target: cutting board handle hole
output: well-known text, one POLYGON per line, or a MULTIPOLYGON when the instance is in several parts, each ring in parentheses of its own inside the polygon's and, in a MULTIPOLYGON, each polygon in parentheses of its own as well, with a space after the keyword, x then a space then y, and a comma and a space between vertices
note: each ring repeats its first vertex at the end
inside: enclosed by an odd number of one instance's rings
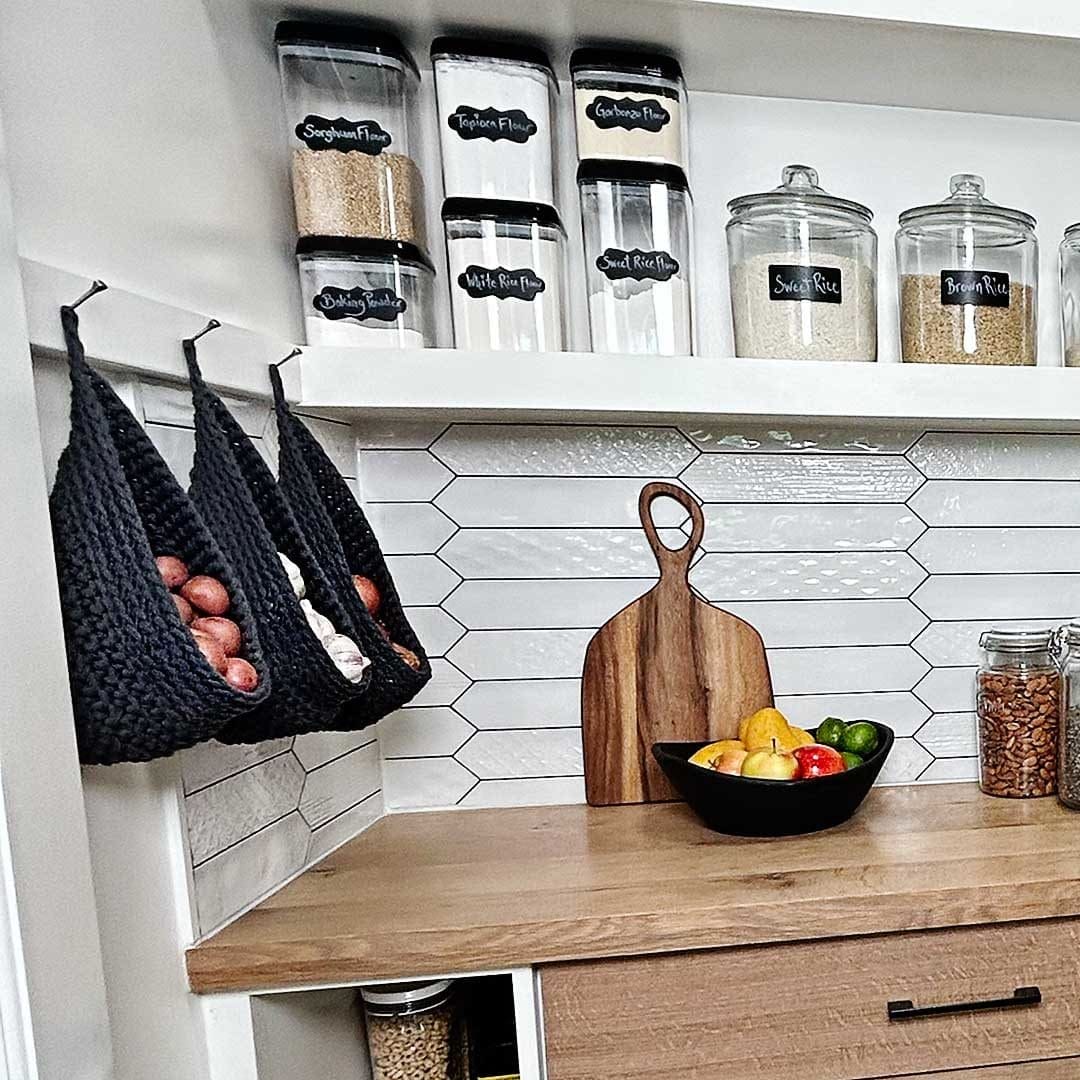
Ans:
POLYGON ((639 497, 639 512, 644 530, 657 560, 662 576, 673 574, 685 579, 694 554, 701 543, 704 530, 704 521, 702 511, 697 501, 689 491, 677 485, 665 482, 654 482, 644 486, 639 497), (662 498, 674 500, 689 514, 692 521, 692 528, 690 538, 678 547, 669 546, 660 536, 654 518, 653 503, 662 498))

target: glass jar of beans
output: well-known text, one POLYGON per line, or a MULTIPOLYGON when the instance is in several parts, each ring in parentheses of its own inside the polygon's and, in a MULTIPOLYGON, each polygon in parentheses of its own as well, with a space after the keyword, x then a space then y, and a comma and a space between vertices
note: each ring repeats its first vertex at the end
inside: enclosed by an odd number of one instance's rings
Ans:
POLYGON ((1063 694, 1063 677, 1054 655, 1054 633, 1048 629, 994 629, 982 634, 983 661, 977 675, 977 715, 981 789, 988 795, 1019 798, 1053 795, 1057 789, 1059 729, 1063 694))
POLYGON ((363 1001, 373 1080, 468 1080, 468 1042, 463 1012, 452 981, 443 980, 429 983, 393 984, 361 988, 361 996, 363 1001))

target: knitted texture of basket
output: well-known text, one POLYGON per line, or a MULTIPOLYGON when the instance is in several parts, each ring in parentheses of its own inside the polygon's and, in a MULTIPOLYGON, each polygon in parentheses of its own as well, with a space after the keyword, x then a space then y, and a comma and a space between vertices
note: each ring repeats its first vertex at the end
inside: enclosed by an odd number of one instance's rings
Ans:
POLYGON ((268 465, 216 393, 208 387, 201 376, 193 342, 183 342, 195 407, 195 454, 190 495, 244 582, 272 680, 272 693, 265 703, 225 729, 216 738, 225 743, 250 742, 319 730, 348 730, 365 726, 363 718, 353 721, 351 707, 360 705, 369 694, 372 666, 368 667, 361 682, 351 683, 337 668, 308 624, 277 553, 282 552, 300 568, 306 588, 306 599, 342 633, 364 647, 349 616, 319 564, 268 465))
POLYGON ((49 501, 79 752, 83 763, 104 764, 160 758, 205 740, 267 698, 270 684, 249 605, 237 578, 203 520, 138 422, 112 389, 86 362, 74 309, 60 309, 71 369, 71 432, 49 501), (209 666, 184 624, 155 564, 155 554, 181 557, 193 574, 208 574, 222 581, 230 595, 232 617, 242 629, 245 656, 260 674, 260 686, 250 694, 235 690, 209 666))
POLYGON ((358 642, 373 662, 371 691, 360 705, 372 723, 410 701, 431 678, 430 663, 403 610, 399 595, 374 533, 350 488, 309 429, 289 408, 276 367, 271 367, 279 441, 279 482, 319 562, 348 607, 360 635, 358 642), (420 670, 414 670, 390 647, 374 618, 366 609, 351 581, 354 574, 371 578, 380 592, 380 605, 375 615, 389 632, 391 640, 410 649, 420 660, 420 670))

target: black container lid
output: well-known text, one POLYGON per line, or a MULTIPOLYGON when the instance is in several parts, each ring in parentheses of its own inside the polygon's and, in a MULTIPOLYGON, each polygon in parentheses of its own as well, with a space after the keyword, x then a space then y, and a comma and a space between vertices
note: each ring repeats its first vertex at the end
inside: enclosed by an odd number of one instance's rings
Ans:
POLYGON ((625 50, 617 48, 603 48, 587 47, 575 50, 571 56, 569 66, 571 72, 589 69, 596 69, 645 75, 675 81, 683 81, 682 67, 674 57, 664 54, 625 50))
POLYGON ((577 172, 577 182, 618 182, 645 184, 659 183, 676 190, 689 192, 688 179, 680 167, 671 164, 615 159, 587 159, 580 162, 577 172))
POLYGON ((443 36, 434 40, 431 46, 430 55, 432 60, 442 57, 461 56, 497 59, 526 64, 543 68, 551 74, 554 80, 554 69, 547 55, 542 49, 521 43, 478 38, 443 36))
POLYGON ((390 33, 355 24, 292 20, 278 23, 275 32, 275 45, 336 46, 388 57, 399 60, 418 75, 417 65, 408 51, 399 39, 390 33))
POLYGON ((393 258, 421 265, 434 272, 434 266, 425 253, 418 247, 407 242, 377 238, 365 238, 313 235, 300 238, 296 245, 296 255, 332 257, 342 255, 393 258))
POLYGON ((549 205, 537 203, 464 197, 455 197, 444 200, 442 211, 443 222, 453 220, 489 219, 519 223, 534 224, 555 228, 565 232, 557 211, 549 205))

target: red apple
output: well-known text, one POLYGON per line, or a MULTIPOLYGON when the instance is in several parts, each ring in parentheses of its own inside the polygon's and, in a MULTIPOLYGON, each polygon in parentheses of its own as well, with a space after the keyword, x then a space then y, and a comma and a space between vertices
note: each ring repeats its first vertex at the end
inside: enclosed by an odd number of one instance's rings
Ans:
POLYGON ((846 770, 846 765, 840 753, 832 747, 815 743, 796 748, 793 753, 798 763, 797 779, 810 779, 842 772, 846 770))

